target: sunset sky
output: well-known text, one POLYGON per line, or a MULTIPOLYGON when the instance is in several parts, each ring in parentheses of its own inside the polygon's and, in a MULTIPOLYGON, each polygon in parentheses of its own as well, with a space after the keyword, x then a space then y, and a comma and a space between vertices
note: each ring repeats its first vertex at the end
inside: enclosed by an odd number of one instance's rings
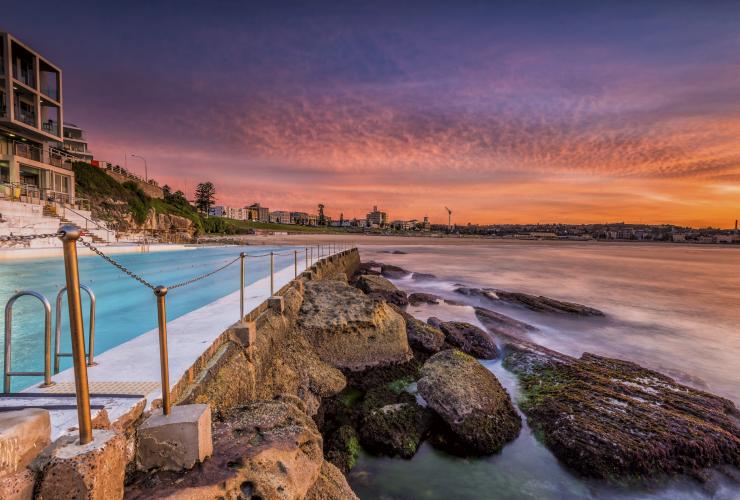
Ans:
MULTIPOLYGON (((125 152, 146 156, 151 177, 191 194, 197 181, 214 181, 220 203, 239 206, 258 201, 272 209, 311 210, 322 201, 331 216, 361 217, 375 204, 388 211, 391 219, 430 216, 432 222, 446 222, 445 205, 452 208, 455 223, 605 222, 618 221, 730 227, 740 215, 740 2, 551 2, 294 2, 118 2, 17 2, 3 13, 0 29, 9 31, 62 67, 64 76, 65 119, 85 128, 95 157, 123 165, 125 152)), ((129 168, 143 174, 143 163, 129 158, 129 168)))

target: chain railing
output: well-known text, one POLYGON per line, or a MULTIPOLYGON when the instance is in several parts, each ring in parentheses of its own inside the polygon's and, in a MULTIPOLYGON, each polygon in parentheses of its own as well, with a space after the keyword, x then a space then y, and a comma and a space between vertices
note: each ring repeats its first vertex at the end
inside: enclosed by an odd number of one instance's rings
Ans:
MULTIPOLYGON (((240 322, 244 320, 245 262, 247 258, 258 259, 270 256, 270 294, 275 295, 275 275, 274 258, 293 255, 294 278, 298 276, 298 249, 281 252, 272 251, 260 254, 249 254, 242 252, 235 258, 215 269, 169 286, 157 286, 102 251, 90 242, 82 239, 81 230, 72 224, 60 228, 57 233, 51 234, 0 236, 0 242, 9 241, 27 241, 37 239, 57 237, 62 241, 64 257, 72 342, 72 351, 77 399, 78 417, 78 426, 81 445, 92 441, 92 431, 86 358, 81 303, 77 250, 77 242, 131 278, 153 291, 156 298, 157 308, 160 356, 162 399, 162 413, 169 416, 171 407, 169 389, 166 305, 165 298, 168 290, 186 287, 215 275, 240 261, 240 322)), ((336 243, 315 245, 316 257, 314 261, 314 246, 304 247, 306 271, 323 257, 347 250, 353 246, 343 242, 337 247, 336 243)), ((90 359, 94 355, 90 345, 90 359)))

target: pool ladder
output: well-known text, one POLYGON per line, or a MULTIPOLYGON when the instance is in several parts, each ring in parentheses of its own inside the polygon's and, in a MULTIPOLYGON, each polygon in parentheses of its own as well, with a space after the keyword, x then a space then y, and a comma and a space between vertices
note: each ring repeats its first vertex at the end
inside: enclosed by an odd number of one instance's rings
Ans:
MULTIPOLYGON (((28 290, 23 290, 10 297, 5 306, 4 372, 3 393, 8 394, 11 390, 11 378, 19 376, 44 376, 44 381, 39 387, 49 387, 55 383, 50 379, 52 374, 51 365, 51 306, 47 298, 39 292, 28 290), (12 328, 13 306, 18 299, 25 296, 34 297, 40 301, 44 309, 44 372, 13 372, 11 365, 12 341, 12 328)), ((96 303, 95 295, 87 285, 80 285, 80 289, 85 291, 90 299, 90 319, 88 329, 88 351, 86 355, 88 367, 93 365, 95 325, 96 303)), ((72 353, 60 353, 61 327, 61 308, 63 296, 68 288, 64 287, 57 293, 56 308, 55 349, 54 356, 54 373, 59 373, 59 357, 72 357, 72 353)))

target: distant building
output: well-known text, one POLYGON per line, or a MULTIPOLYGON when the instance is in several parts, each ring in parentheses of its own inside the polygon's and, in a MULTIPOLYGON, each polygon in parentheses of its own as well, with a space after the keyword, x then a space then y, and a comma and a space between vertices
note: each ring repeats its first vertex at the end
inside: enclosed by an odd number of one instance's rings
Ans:
POLYGON ((270 215, 269 208, 263 207, 258 203, 255 203, 247 207, 248 213, 248 220, 254 221, 265 222, 270 222, 270 215))
POLYGON ((387 213, 385 212, 379 211, 377 206, 374 206, 372 211, 367 214, 366 218, 367 226, 370 227, 384 227, 387 223, 387 213))
POLYGON ((222 217, 238 220, 247 220, 247 215, 248 211, 243 208, 232 207, 219 205, 210 208, 209 212, 209 216, 222 217))
POLYGON ((269 222, 283 224, 292 224, 291 212, 287 211, 275 211, 270 213, 269 218, 269 222))
POLYGON ((309 225, 310 221, 310 217, 308 213, 302 212, 291 212, 290 217, 293 224, 304 225, 309 225))
POLYGON ((684 233, 673 233, 672 236, 672 241, 675 242, 685 242, 686 240, 686 234, 684 233))
POLYGON ((71 123, 65 122, 63 125, 63 134, 64 138, 63 147, 65 151, 71 156, 79 160, 90 164, 93 160, 93 155, 89 150, 84 131, 76 125, 71 123))
POLYGON ((427 232, 431 230, 431 225, 429 221, 428 216, 424 216, 423 221, 421 226, 421 230, 427 232))

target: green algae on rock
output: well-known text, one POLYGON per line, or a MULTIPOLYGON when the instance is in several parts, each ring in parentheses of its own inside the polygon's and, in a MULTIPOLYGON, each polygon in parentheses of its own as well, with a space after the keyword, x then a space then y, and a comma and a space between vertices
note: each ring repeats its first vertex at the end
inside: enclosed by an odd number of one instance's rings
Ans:
POLYGON ((419 392, 430 408, 449 426, 451 430, 467 447, 471 454, 489 454, 497 452, 508 442, 517 436, 521 427, 521 420, 513 406, 510 397, 494 375, 474 358, 458 350, 447 350, 436 354, 427 360, 421 370, 421 377, 417 384, 419 392))

